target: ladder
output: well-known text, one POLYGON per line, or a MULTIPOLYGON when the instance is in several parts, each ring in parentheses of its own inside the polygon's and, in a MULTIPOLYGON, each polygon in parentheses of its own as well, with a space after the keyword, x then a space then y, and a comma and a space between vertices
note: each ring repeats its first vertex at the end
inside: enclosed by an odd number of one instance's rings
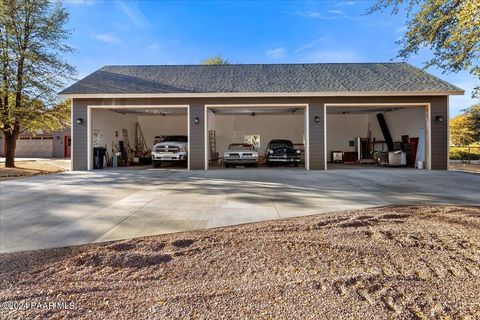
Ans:
POLYGON ((136 137, 135 142, 135 147, 136 145, 135 151, 139 153, 141 155, 139 156, 144 156, 144 154, 148 152, 148 147, 142 131, 140 126, 138 122, 136 122, 136 126, 135 131, 136 131, 135 136, 136 137))
POLYGON ((122 130, 124 142, 125 147, 127 154, 127 158, 128 162, 133 162, 133 159, 130 145, 128 135, 127 129, 123 128, 122 130))
POLYGON ((217 160, 218 158, 218 154, 216 151, 216 135, 215 130, 209 130, 209 143, 210 159, 213 160, 217 160))

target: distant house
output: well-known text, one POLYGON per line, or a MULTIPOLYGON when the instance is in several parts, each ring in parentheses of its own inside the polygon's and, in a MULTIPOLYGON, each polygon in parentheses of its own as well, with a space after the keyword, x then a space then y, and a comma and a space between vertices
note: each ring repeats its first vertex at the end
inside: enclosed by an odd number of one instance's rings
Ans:
MULTIPOLYGON (((34 134, 25 132, 20 135, 17 141, 15 156, 18 158, 69 158, 71 155, 71 128, 66 128, 62 130, 54 132, 47 132, 39 131, 34 134)), ((5 157, 6 153, 6 145, 3 133, 0 133, 0 156, 5 157)))

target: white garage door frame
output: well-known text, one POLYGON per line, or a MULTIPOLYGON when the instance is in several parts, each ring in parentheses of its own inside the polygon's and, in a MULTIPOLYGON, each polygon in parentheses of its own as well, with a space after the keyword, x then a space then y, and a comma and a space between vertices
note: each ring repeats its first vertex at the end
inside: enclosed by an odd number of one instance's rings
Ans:
POLYGON ((305 145, 305 170, 310 170, 309 162, 309 104, 305 103, 285 104, 286 103, 278 104, 263 104, 209 104, 205 105, 204 116, 205 122, 204 135, 205 139, 204 141, 205 157, 204 161, 205 170, 208 170, 208 109, 215 108, 253 108, 251 109, 266 107, 278 107, 282 108, 293 107, 304 108, 305 124, 304 122, 305 145))
MULTIPOLYGON (((108 109, 112 110, 131 109, 147 109, 170 108, 187 108, 187 125, 188 147, 188 155, 190 155, 190 107, 189 103, 184 105, 117 105, 119 106, 111 105, 106 106, 100 105, 89 105, 87 108, 87 170, 93 170, 93 160, 92 156, 93 152, 92 145, 92 109, 108 109)), ((188 156, 187 169, 190 170, 190 156, 188 156)))
POLYGON ((426 159, 426 169, 431 170, 431 103, 329 103, 325 104, 324 113, 325 124, 324 125, 324 154, 325 170, 327 170, 327 162, 328 158, 327 151, 327 107, 356 107, 365 108, 369 106, 374 107, 383 107, 381 106, 390 107, 425 107, 425 125, 426 131, 425 135, 426 159))

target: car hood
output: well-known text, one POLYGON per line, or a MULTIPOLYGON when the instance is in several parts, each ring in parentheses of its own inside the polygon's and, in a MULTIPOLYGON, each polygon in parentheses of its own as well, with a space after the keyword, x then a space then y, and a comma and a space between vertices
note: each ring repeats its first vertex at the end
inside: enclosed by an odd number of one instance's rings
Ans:
POLYGON ((155 145, 154 146, 154 147, 161 146, 169 146, 173 145, 183 147, 188 145, 188 142, 180 142, 173 141, 169 142, 162 142, 155 145))
POLYGON ((282 147, 278 147, 273 149, 272 148, 274 156, 275 155, 292 154, 296 154, 297 152, 298 151, 294 148, 286 146, 282 147))

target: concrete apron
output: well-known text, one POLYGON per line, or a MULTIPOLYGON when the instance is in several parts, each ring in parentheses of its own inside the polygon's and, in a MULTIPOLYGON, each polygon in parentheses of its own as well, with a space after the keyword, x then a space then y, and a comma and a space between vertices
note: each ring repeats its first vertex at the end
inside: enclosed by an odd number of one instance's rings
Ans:
POLYGON ((400 169, 333 170, 325 172, 286 168, 260 169, 240 169, 199 172, 167 169, 129 170, 106 170, 91 172, 74 172, 28 178, 2 182, 0 198, 1 202, 0 227, 0 252, 6 252, 64 246, 223 226, 343 210, 356 209, 394 204, 467 204, 480 205, 477 195, 480 176, 457 172, 423 171, 400 169))

